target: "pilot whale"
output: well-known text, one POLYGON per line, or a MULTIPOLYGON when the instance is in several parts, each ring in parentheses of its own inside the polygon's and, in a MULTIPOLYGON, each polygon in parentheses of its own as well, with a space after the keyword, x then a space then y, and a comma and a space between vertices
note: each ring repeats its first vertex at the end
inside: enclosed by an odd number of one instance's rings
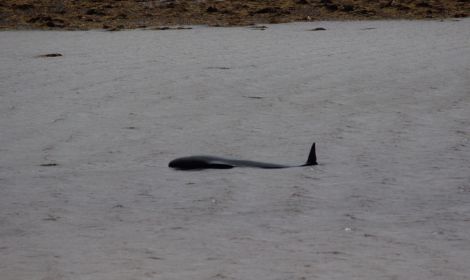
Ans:
POLYGON ((247 167, 269 169, 275 169, 295 167, 310 166, 317 165, 316 153, 315 148, 315 143, 313 143, 306 163, 301 165, 285 165, 270 163, 246 160, 229 159, 220 157, 208 156, 193 156, 178 158, 173 160, 169 163, 169 167, 180 170, 190 170, 213 169, 228 169, 236 167, 247 167))

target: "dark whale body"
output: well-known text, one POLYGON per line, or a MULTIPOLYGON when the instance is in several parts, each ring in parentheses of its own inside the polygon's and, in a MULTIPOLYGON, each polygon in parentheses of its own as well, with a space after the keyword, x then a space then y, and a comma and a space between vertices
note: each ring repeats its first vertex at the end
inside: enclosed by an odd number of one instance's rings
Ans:
POLYGON ((169 167, 180 170, 220 169, 228 169, 236 167, 247 167, 269 169, 276 169, 285 168, 317 165, 315 146, 315 143, 313 143, 306 163, 301 165, 297 165, 293 166, 254 161, 230 159, 218 157, 210 156, 193 156, 178 158, 173 160, 169 163, 169 167))

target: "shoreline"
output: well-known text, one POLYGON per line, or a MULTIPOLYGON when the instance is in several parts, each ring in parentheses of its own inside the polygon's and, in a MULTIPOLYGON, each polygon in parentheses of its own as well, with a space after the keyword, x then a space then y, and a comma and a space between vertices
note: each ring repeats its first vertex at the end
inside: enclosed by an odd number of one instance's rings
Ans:
POLYGON ((319 23, 334 22, 380 22, 384 21, 397 22, 402 21, 439 22, 443 22, 447 21, 452 22, 457 22, 467 19, 465 18, 415 18, 417 19, 409 18, 379 18, 377 19, 333 19, 311 20, 312 21, 305 20, 291 21, 279 23, 271 23, 261 22, 237 25, 221 25, 199 24, 193 24, 183 25, 175 24, 132 27, 127 28, 123 27, 106 28, 84 28, 80 29, 74 28, 36 28, 27 26, 25 27, 0 27, 0 32, 11 31, 90 31, 126 31, 139 30, 146 31, 191 30, 197 27, 212 28, 235 28, 240 27, 251 28, 254 30, 263 30, 268 29, 270 25, 285 24, 319 23))
POLYGON ((38 1, 27 0, 22 2, 8 0, 0 5, 0 30, 86 30, 101 29, 110 30, 137 29, 153 27, 203 25, 218 27, 247 26, 259 24, 271 24, 310 21, 376 20, 438 20, 454 18, 466 18, 470 13, 470 3, 457 1, 444 0, 430 3, 421 1, 379 1, 373 2, 362 0, 349 1, 343 0, 317 0, 245 1, 189 1, 185 0, 149 1, 121 1, 115 2, 71 1, 42 0, 38 1))

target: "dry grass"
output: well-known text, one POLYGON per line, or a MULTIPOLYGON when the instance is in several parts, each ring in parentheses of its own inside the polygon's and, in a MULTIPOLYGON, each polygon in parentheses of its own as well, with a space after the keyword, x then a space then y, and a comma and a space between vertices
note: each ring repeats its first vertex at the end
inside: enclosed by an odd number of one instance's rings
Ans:
POLYGON ((204 24, 215 26, 248 25, 258 23, 276 23, 307 20, 382 19, 412 19, 466 17, 470 14, 470 1, 466 0, 354 0, 299 0, 259 1, 249 0, 245 1, 233 0, 218 1, 214 0, 161 0, 155 1, 135 0, 111 1, 89 0, 5 0, 0 3, 0 28, 7 28, 20 29, 24 28, 45 29, 85 29, 102 28, 106 29, 139 28, 152 26, 173 25, 204 24))

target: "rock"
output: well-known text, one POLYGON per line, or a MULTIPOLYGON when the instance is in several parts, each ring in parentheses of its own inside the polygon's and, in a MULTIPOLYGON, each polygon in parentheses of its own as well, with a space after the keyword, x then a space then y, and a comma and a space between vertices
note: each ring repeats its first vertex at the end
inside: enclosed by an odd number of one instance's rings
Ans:
POLYGON ((38 23, 42 25, 42 26, 46 26, 51 28, 56 27, 61 28, 65 27, 65 21, 61 19, 55 18, 53 18, 49 16, 39 15, 28 20, 28 23, 38 23))
POLYGON ((162 26, 160 27, 154 27, 146 29, 148 30, 185 30, 192 29, 192 27, 177 26, 177 27, 162 26))
POLYGON ((210 6, 206 9, 207 14, 208 13, 215 13, 219 11, 216 7, 210 6))
POLYGON ((325 5, 325 6, 328 11, 333 11, 331 12, 336 11, 338 10, 338 6, 334 4, 329 4, 325 5))
POLYGON ((45 164, 40 164, 40 166, 45 167, 49 167, 58 166, 58 164, 56 163, 43 163, 45 164))
POLYGON ((422 2, 420 2, 416 4, 416 7, 425 8, 431 8, 431 5, 428 3, 424 1, 422 2))
POLYGON ((117 25, 117 26, 107 29, 107 31, 119 31, 125 28, 124 25, 117 25))
POLYGON ((103 16, 106 14, 102 11, 97 9, 91 8, 92 9, 88 9, 86 12, 86 15, 92 15, 103 16))
POLYGON ((171 28, 167 26, 161 26, 163 27, 158 27, 150 28, 150 30, 168 30, 171 28))
POLYGON ((317 28, 306 30, 309 31, 324 31, 327 29, 322 27, 317 27, 317 28))
POLYGON ((256 26, 252 26, 249 28, 256 30, 264 30, 268 28, 267 26, 261 25, 254 25, 256 26))
POLYGON ((13 8, 24 11, 34 9, 34 5, 32 4, 15 4, 14 3, 13 8))
POLYGON ((266 8, 260 9, 254 12, 255 14, 259 14, 274 13, 280 13, 281 10, 278 8, 272 7, 268 7, 266 8))
POLYGON ((343 5, 343 11, 348 12, 354 11, 354 6, 352 5, 343 5))
MULTIPOLYGON (((48 53, 50 54, 45 54, 39 55, 36 57, 59 57, 63 56, 62 54, 58 53, 48 53)), ((40 165, 43 166, 45 165, 40 165)))

